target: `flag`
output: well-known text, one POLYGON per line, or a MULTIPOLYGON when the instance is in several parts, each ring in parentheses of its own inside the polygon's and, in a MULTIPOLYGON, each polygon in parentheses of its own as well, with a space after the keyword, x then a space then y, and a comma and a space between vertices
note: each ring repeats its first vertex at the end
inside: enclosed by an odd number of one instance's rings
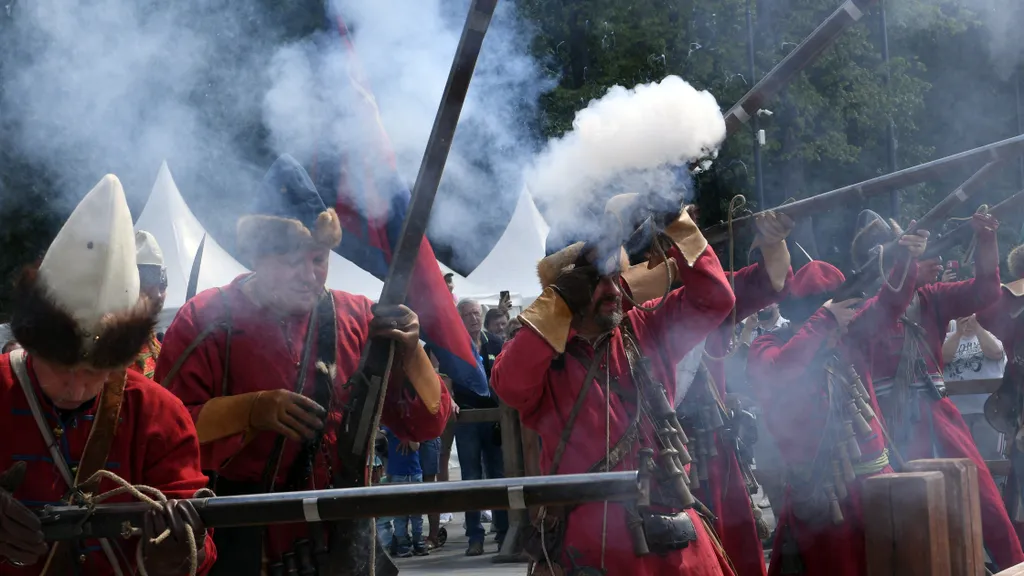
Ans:
MULTIPOLYGON (((386 277, 411 198, 410 191, 398 174, 393 150, 380 118, 374 96, 362 72, 346 25, 340 16, 334 15, 332 22, 347 56, 349 85, 363 109, 355 117, 367 121, 372 137, 358 146, 345 147, 342 152, 335 146, 324 146, 313 162, 310 172, 327 205, 334 205, 344 230, 339 252, 345 258, 382 280, 386 277)), ((422 338, 438 360, 440 372, 450 377, 454 385, 482 396, 489 395, 489 387, 480 356, 475 351, 442 274, 430 243, 424 238, 420 246, 407 297, 407 305, 418 314, 422 338)))

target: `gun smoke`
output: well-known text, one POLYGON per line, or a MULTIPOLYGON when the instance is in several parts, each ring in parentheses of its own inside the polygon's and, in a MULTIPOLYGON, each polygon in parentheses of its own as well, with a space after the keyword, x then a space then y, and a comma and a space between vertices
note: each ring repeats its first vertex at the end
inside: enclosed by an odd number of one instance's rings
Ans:
MULTIPOLYGON (((721 110, 713 95, 706 91, 699 91, 678 76, 668 76, 660 82, 639 85, 631 89, 617 85, 575 115, 572 131, 549 142, 527 171, 527 184, 553 230, 579 229, 590 218, 581 208, 600 209, 595 204, 616 193, 651 191, 678 202, 686 199, 679 193, 678 172, 685 172, 691 162, 715 154, 725 135, 725 123, 721 110)), ((688 173, 683 187, 690 186, 688 173)))

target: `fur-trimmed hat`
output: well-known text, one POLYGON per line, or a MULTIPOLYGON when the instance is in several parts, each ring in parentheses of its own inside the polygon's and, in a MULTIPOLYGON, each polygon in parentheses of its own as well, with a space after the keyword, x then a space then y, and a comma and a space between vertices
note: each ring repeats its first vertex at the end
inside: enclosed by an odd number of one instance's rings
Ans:
POLYGON ((851 261, 855 269, 858 269, 870 260, 872 251, 878 246, 887 243, 897 237, 891 225, 874 211, 865 209, 859 214, 856 226, 856 231, 851 244, 851 261))
POLYGON ((780 311, 783 317, 795 322, 801 322, 807 319, 819 308, 832 297, 833 293, 844 283, 845 277, 839 269, 825 261, 812 261, 799 269, 794 275, 789 285, 790 289, 789 298, 779 303, 780 311))
POLYGON ((287 253, 305 246, 316 245, 332 249, 340 244, 342 233, 340 222, 334 208, 326 207, 305 169, 290 155, 284 154, 277 159, 264 177, 261 192, 258 196, 258 204, 253 213, 240 218, 237 227, 237 245, 246 265, 251 267, 256 259, 263 255, 287 253))
MULTIPOLYGON (((564 271, 573 269, 581 256, 585 245, 585 242, 577 242, 543 258, 537 265, 538 276, 542 289, 554 284, 560 274, 564 271)), ((624 250, 619 250, 617 263, 610 261, 605 269, 615 269, 617 265, 618 272, 623 272, 629 267, 628 258, 624 250)))
POLYGON ((26 268, 15 284, 11 327, 15 338, 31 354, 62 366, 88 365, 100 369, 114 369, 126 367, 137 355, 155 326, 160 304, 140 295, 140 285, 132 220, 121 184, 114 175, 106 175, 80 202, 53 241, 39 265, 26 268))

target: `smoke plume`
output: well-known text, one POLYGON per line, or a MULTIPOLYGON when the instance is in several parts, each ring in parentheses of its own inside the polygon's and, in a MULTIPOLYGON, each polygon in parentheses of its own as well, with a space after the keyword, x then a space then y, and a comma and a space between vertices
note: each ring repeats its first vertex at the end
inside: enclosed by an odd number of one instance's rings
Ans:
POLYGON ((652 192, 680 202, 684 199, 677 193, 679 168, 715 153, 725 136, 725 121, 714 96, 706 91, 699 91, 677 76, 668 76, 660 82, 638 85, 632 89, 616 86, 576 114, 571 132, 550 141, 527 171, 527 185, 540 205, 553 230, 570 230, 586 224, 580 210, 589 207, 615 193, 628 192, 652 192))
MULTIPOLYGON (((334 32, 320 33, 276 52, 270 72, 271 87, 263 103, 265 120, 277 151, 291 153, 305 163, 313 154, 366 154, 378 147, 377 113, 390 141, 401 180, 410 188, 415 180, 466 16, 469 2, 413 1, 383 3, 372 0, 340 0, 332 4, 331 18, 342 17, 349 30, 356 60, 334 32), (351 78, 362 78, 376 105, 368 105, 367 96, 353 85, 351 78)), ((467 274, 483 258, 500 235, 522 187, 522 169, 537 147, 530 137, 527 123, 534 115, 539 95, 551 86, 528 53, 530 31, 521 26, 512 3, 501 2, 490 25, 462 113, 431 218, 429 235, 439 253, 448 249, 452 267, 467 274)), ((372 166, 386 169, 387 165, 380 157, 372 166)))

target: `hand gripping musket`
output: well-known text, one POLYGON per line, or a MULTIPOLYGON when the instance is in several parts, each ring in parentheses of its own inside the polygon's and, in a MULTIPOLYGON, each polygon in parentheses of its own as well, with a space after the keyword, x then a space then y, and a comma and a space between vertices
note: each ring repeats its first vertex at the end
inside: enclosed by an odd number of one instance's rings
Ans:
MULTIPOLYGON (((919 219, 905 234, 913 234, 919 230, 930 230, 939 226, 953 210, 967 202, 980 188, 982 183, 1004 165, 1007 156, 1001 156, 996 160, 989 162, 919 219)), ((833 296, 835 301, 858 297, 877 280, 880 268, 879 259, 883 253, 893 254, 898 247, 898 239, 894 239, 872 254, 865 264, 848 274, 846 280, 833 296)), ((1015 155, 1022 151, 1016 150, 1015 155)))
MULTIPOLYGON (((624 471, 619 472, 580 474, 420 484, 399 484, 368 487, 191 499, 192 503, 208 528, 219 528, 330 521, 486 509, 524 509, 529 506, 559 506, 593 502, 614 501, 646 506, 649 489, 646 472, 624 471)), ((143 517, 151 508, 145 503, 127 503, 73 506, 47 506, 39 513, 46 541, 104 538, 127 538, 138 534, 143 524, 143 517)), ((295 550, 295 561, 302 562, 304 544, 295 550)))
MULTIPOLYGON (((954 247, 970 240, 973 234, 973 229, 968 221, 930 240, 921 259, 928 259, 942 255, 954 247)), ((1005 200, 988 209, 987 213, 999 219, 1000 215, 1011 215, 1019 213, 1024 207, 1024 189, 1014 194, 1005 200)))
MULTIPOLYGON (((865 198, 927 181, 943 174, 968 166, 981 160, 992 163, 1013 158, 1024 153, 1024 134, 1001 141, 891 173, 774 208, 775 212, 787 215, 796 220, 834 207, 840 201, 849 203, 850 197, 865 198)), ((710 244, 719 244, 729 240, 729 227, 727 223, 719 223, 703 230, 703 234, 710 244)), ((753 226, 757 214, 737 218, 732 221, 733 231, 739 231, 753 226)))
MULTIPOLYGON (((411 276, 428 223, 431 210, 482 44, 498 0, 472 0, 468 14, 411 196, 410 204, 395 249, 379 302, 383 305, 397 305, 405 302, 411 276)), ((352 391, 338 438, 339 457, 347 477, 342 479, 346 487, 366 486, 369 481, 370 459, 373 453, 374 434, 378 426, 394 355, 393 341, 381 339, 370 340, 362 356, 359 369, 345 385, 352 391)), ((371 560, 380 552, 371 522, 345 522, 332 538, 332 546, 353 546, 352 552, 371 550, 371 560)), ((347 565, 340 570, 346 574, 362 574, 362 567, 347 565)), ((358 554, 349 553, 342 561, 352 564, 358 562, 358 554)), ((375 574, 374 561, 370 562, 369 574, 375 574)), ((392 565, 390 573, 398 573, 392 565)))

